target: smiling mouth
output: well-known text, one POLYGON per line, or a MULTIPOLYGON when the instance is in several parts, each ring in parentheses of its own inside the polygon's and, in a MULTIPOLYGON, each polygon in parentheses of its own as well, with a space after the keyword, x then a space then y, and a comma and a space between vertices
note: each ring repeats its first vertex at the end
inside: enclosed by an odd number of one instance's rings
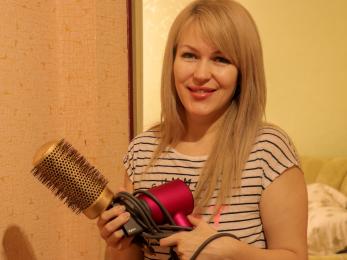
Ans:
POLYGON ((207 93, 211 93, 217 90, 213 89, 205 88, 200 88, 188 87, 189 91, 196 93, 200 93, 202 94, 207 93))

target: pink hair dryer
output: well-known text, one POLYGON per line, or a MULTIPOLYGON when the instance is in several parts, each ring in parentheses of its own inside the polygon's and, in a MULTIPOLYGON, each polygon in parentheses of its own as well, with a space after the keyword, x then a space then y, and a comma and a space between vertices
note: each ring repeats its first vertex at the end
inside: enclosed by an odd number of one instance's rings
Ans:
MULTIPOLYGON (((181 180, 177 179, 159 186, 153 187, 147 191, 154 195, 169 213, 172 217, 176 225, 186 227, 192 227, 192 225, 187 218, 187 215, 191 214, 194 208, 194 201, 193 196, 190 190, 186 184, 181 180)), ((150 210, 153 220, 158 224, 163 224, 165 217, 157 203, 153 201, 154 200, 144 194, 143 194, 138 197, 143 201, 144 201, 150 210)))

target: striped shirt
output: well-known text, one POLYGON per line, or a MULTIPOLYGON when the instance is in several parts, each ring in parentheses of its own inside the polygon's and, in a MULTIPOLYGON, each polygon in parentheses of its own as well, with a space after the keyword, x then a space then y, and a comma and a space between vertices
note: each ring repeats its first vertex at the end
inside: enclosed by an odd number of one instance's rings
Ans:
MULTIPOLYGON (((275 127, 271 126, 267 126, 260 129, 257 136, 253 147, 242 173, 241 186, 240 192, 228 199, 224 205, 220 214, 217 222, 210 218, 214 208, 217 192, 217 188, 207 207, 203 217, 206 221, 210 220, 210 222, 219 232, 229 232, 237 236, 242 241, 258 248, 266 248, 266 240, 260 215, 260 201, 263 191, 282 173, 287 169, 298 164, 294 147, 286 133, 275 127)), ((128 152, 124 158, 124 164, 127 173, 134 186, 134 190, 142 189, 146 189, 163 184, 174 179, 181 179, 188 185, 192 192, 195 190, 200 171, 208 157, 206 156, 189 156, 180 153, 170 146, 160 155, 159 159, 155 161, 155 165, 144 172, 158 144, 158 140, 157 133, 153 131, 146 131, 133 139, 129 146, 128 152)), ((168 259, 169 254, 167 248, 160 247, 158 242, 154 240, 153 244, 156 255, 145 254, 145 259, 168 259)))

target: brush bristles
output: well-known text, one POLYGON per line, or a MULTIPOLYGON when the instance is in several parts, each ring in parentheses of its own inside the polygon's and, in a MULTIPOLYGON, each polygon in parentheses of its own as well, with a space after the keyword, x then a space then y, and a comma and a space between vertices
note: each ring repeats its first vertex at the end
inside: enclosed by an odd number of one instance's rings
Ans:
POLYGON ((108 182, 100 172, 95 167, 91 166, 83 156, 68 143, 63 138, 47 156, 37 165, 33 168, 32 173, 61 200, 77 214, 86 209, 96 200, 105 188, 108 182))

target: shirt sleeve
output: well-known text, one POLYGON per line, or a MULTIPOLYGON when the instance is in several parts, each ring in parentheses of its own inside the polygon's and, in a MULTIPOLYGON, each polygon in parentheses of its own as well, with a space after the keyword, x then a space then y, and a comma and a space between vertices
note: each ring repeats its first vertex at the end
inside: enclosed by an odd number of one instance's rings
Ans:
POLYGON ((299 166, 299 160, 294 145, 289 137, 283 130, 273 127, 267 127, 263 129, 262 128, 262 132, 256 144, 261 151, 262 168, 263 170, 262 185, 265 190, 278 176, 279 176, 288 169, 294 166, 299 166))
POLYGON ((127 153, 124 155, 123 159, 123 163, 126 173, 131 181, 133 183, 134 183, 134 179, 135 163, 134 156, 135 156, 134 152, 134 148, 135 146, 133 141, 129 144, 127 153))

